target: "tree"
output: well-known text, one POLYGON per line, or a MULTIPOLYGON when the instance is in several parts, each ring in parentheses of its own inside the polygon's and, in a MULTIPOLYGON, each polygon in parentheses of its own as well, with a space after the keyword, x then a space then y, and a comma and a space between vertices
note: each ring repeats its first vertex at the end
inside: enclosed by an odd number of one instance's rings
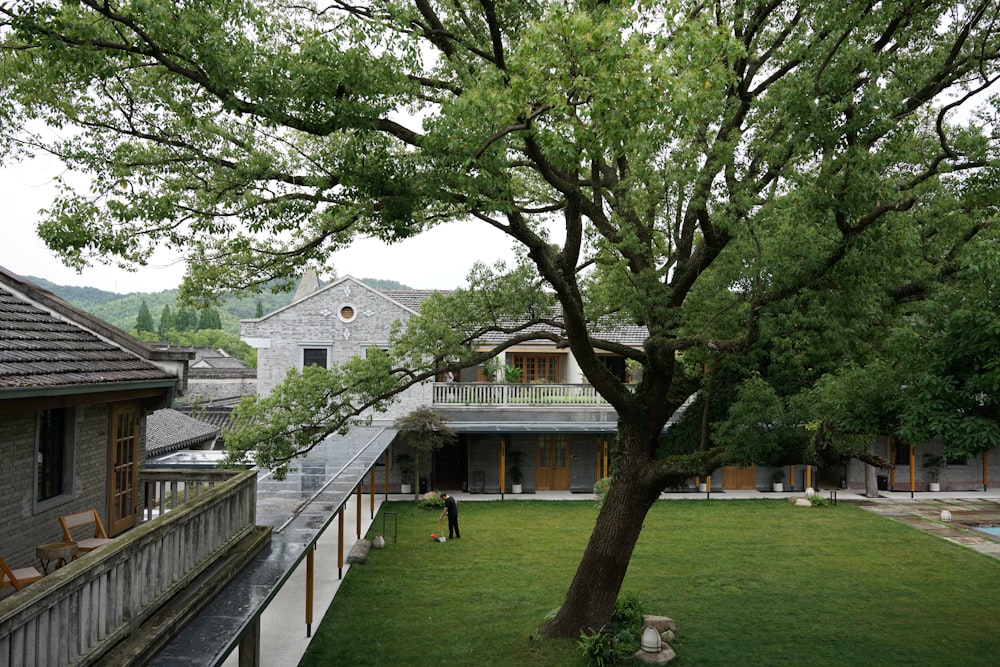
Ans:
POLYGON ((218 310, 211 308, 206 308, 201 310, 198 321, 197 329, 201 330, 212 329, 222 329, 222 324, 218 310))
POLYGON ((167 332, 176 327, 173 314, 169 304, 164 304, 159 321, 157 332, 161 339, 165 341, 167 332))
POLYGON ((432 409, 426 406, 422 406, 395 420, 394 425, 399 431, 396 441, 411 448, 414 452, 413 475, 415 481, 414 488, 415 499, 419 499, 419 489, 421 454, 430 454, 457 438, 457 432, 448 425, 448 418, 435 413, 432 409))
MULTIPOLYGON (((618 412, 613 479, 576 575, 546 634, 570 637, 608 621, 647 511, 666 485, 756 452, 730 450, 737 428, 710 420, 724 406, 731 421, 781 407, 786 425, 821 379, 886 360, 891 350, 879 335, 902 328, 917 304, 954 284, 963 258, 996 241, 997 100, 983 95, 998 80, 998 8, 995 2, 868 3, 846 9, 841 3, 657 0, 645 3, 463 2, 335 3, 317 8, 251 1, 202 3, 0 2, 5 96, 0 102, 0 151, 47 150, 92 177, 91 192, 64 192, 39 228, 51 248, 73 266, 101 256, 142 263, 157 244, 183 249, 191 260, 183 291, 200 298, 294 276, 306 265, 323 267, 332 250, 363 234, 398 241, 443 220, 475 220, 503 231, 523 248, 523 262, 514 267, 476 267, 465 290, 426 301, 419 315, 395 332, 389 349, 322 371, 293 372, 269 397, 241 404, 230 445, 281 472, 289 460, 416 383, 487 360, 510 346, 543 337, 570 348, 587 378, 618 412), (738 410, 705 399, 704 426, 660 446, 668 416, 694 392, 740 402, 738 410), (639 351, 590 335, 594 322, 643 324, 649 335, 639 351), (595 350, 620 353, 643 370, 634 391, 606 369, 595 350), (35 118, 80 130, 54 138, 29 132, 35 118), (477 340, 496 331, 507 339, 490 353, 477 352, 477 340)), ((819 453, 868 455, 836 448, 852 439, 829 413, 804 440, 819 453)))
POLYGON ((180 332, 193 331, 197 330, 198 316, 194 309, 186 305, 182 305, 178 310, 175 320, 176 329, 180 332))
POLYGON ((154 330, 154 323, 146 301, 143 299, 136 320, 136 330, 140 332, 145 332, 152 333, 154 330))

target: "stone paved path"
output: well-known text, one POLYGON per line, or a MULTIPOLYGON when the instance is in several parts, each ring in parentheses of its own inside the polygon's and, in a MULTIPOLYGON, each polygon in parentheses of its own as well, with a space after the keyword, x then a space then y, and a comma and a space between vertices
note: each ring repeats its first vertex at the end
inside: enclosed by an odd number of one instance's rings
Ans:
POLYGON ((1000 525, 1000 501, 991 499, 972 499, 946 498, 941 499, 893 500, 864 500, 855 502, 862 508, 963 546, 973 549, 988 556, 1000 559, 1000 538, 993 538, 974 529, 976 525, 1000 525), (941 521, 941 510, 951 511, 952 522, 941 521))

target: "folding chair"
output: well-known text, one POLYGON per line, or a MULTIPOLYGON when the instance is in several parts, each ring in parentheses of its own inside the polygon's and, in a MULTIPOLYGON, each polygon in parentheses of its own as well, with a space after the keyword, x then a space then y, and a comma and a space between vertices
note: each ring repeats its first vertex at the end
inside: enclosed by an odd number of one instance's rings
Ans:
POLYGON ((11 569, 1 557, 0 560, 0 588, 13 586, 18 592, 26 585, 43 578, 43 574, 34 567, 29 566, 24 568, 11 569))
POLYGON ((80 552, 89 552, 113 541, 107 535, 96 509, 91 509, 59 517, 65 541, 70 542, 76 542, 80 552), (81 539, 75 539, 72 530, 93 524, 94 532, 92 537, 81 539))

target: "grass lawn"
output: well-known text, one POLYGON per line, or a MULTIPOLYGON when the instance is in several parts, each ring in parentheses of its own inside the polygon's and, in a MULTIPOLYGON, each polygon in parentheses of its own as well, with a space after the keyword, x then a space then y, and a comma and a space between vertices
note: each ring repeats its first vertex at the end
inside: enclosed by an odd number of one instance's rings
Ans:
MULTIPOLYGON (((657 502, 648 516, 622 591, 638 593, 645 611, 673 617, 679 625, 674 666, 783 665, 1000 665, 1000 562, 843 503, 836 507, 798 508, 777 500, 719 501, 672 501, 657 502)), ((363 666, 439 665, 460 667, 579 666, 586 664, 574 641, 537 640, 537 632, 547 613, 561 605, 598 511, 590 501, 520 501, 512 502, 464 502, 461 515, 462 539, 437 544, 428 537, 438 529, 437 512, 417 509, 412 501, 383 504, 382 511, 398 511, 398 543, 370 552, 367 564, 350 568, 301 665, 307 666, 363 666)))

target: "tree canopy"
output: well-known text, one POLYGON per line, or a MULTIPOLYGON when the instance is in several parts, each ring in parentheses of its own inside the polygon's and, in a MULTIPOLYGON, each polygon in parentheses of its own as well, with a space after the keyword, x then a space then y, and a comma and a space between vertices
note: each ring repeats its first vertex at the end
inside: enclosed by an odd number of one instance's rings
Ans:
POLYGON ((154 322, 146 302, 142 301, 141 305, 136 318, 135 329, 140 332, 145 332, 152 333, 154 330, 154 322))
POLYGON ((0 101, 0 149, 6 157, 45 149, 92 178, 89 192, 64 191, 38 228, 52 249, 74 266, 99 257, 142 263, 157 244, 183 249, 191 261, 183 289, 200 297, 289 277, 361 234, 397 241, 444 220, 470 220, 499 229, 521 245, 524 260, 515 267, 479 267, 456 295, 428 300, 418 317, 396 330, 389 350, 324 372, 291 373, 285 387, 241 409, 245 422, 227 442, 257 449, 260 462, 277 466, 413 384, 487 359, 475 343, 488 331, 504 332, 510 345, 543 336, 570 347, 586 377, 619 413, 614 478, 578 572, 547 633, 570 636, 608 621, 645 513, 666 484, 725 462, 768 457, 784 446, 863 456, 856 440, 890 426, 908 437, 969 435, 959 447, 974 451, 995 442, 996 310, 982 312, 997 292, 975 281, 995 265, 997 158, 998 11, 996 0, 821 3, 784 0, 523 2, 402 0, 310 5, 256 0, 175 2, 0 0, 0 72, 6 94, 0 101), (661 443, 661 431, 673 410, 700 388, 704 426, 661 443), (649 336, 638 350, 591 335, 596 322, 642 324, 649 336), (596 349, 620 353, 644 369, 633 392, 601 364, 596 349), (778 426, 759 448, 746 447, 752 426, 778 426), (73 129, 57 136, 32 131, 38 122, 73 129), (851 397, 855 388, 878 400, 861 407, 851 397), (812 430, 787 431, 808 414, 812 430))

